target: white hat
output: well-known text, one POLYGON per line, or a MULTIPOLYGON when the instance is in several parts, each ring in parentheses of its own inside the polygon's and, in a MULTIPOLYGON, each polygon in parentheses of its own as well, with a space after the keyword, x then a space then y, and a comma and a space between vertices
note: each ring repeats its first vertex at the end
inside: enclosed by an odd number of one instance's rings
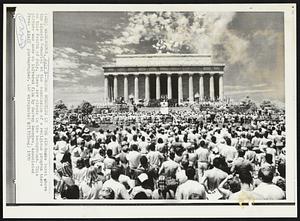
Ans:
POLYGON ((139 175, 138 178, 142 184, 145 180, 147 180, 148 179, 148 175, 145 173, 143 173, 139 175))

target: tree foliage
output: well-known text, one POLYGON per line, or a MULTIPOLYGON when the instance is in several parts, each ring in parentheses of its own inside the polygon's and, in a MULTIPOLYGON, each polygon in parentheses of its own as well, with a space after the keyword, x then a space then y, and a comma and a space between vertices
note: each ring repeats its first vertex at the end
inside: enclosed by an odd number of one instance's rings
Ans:
POLYGON ((83 115, 87 115, 91 114, 94 108, 95 107, 88 102, 89 101, 84 101, 79 105, 78 109, 83 115))
POLYGON ((62 114, 64 114, 68 112, 68 108, 67 107, 62 100, 59 100, 55 102, 54 107, 54 115, 55 117, 59 117, 62 114))

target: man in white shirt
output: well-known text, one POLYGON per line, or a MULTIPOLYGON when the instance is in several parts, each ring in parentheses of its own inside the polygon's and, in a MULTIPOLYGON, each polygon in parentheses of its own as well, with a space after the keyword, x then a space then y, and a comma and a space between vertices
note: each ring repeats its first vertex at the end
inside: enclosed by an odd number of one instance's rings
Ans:
POLYGON ((233 161, 238 157, 238 153, 235 147, 231 146, 231 140, 230 138, 226 138, 226 140, 227 146, 222 149, 221 154, 221 155, 225 157, 225 161, 227 162, 228 166, 229 167, 231 168, 233 161))
POLYGON ((107 145, 107 149, 111 149, 112 151, 112 156, 115 157, 120 151, 120 146, 118 142, 116 140, 116 136, 114 135, 112 135, 111 139, 112 139, 110 143, 107 145))
POLYGON ((139 147, 141 154, 147 154, 148 150, 149 143, 145 141, 145 137, 143 135, 141 138, 141 142, 139 143, 139 147))
POLYGON ((204 172, 205 171, 207 170, 209 157, 209 152, 207 148, 205 148, 205 141, 203 140, 200 141, 200 145, 199 147, 195 152, 197 156, 198 163, 199 177, 202 177, 204 172))
POLYGON ((261 181, 262 181, 253 191, 253 192, 262 196, 264 200, 280 200, 285 199, 285 194, 283 190, 281 188, 274 184, 272 182, 274 175, 274 170, 272 166, 270 165, 266 165, 259 169, 258 176, 261 181))
POLYGON ((179 200, 198 199, 207 199, 206 196, 206 194, 204 186, 198 182, 194 180, 195 176, 195 169, 192 167, 188 167, 186 171, 186 175, 188 179, 187 181, 182 184, 178 186, 177 191, 176 189, 175 199, 179 200))
POLYGON ((111 188, 114 192, 115 199, 123 199, 128 200, 130 197, 124 185, 122 184, 118 181, 120 174, 120 169, 115 167, 111 169, 111 178, 104 183, 102 188, 111 188))
POLYGON ((128 160, 130 169, 134 170, 135 169, 139 166, 140 163, 141 153, 138 152, 138 146, 135 144, 134 144, 131 146, 132 150, 127 154, 126 159, 128 160))
POLYGON ((160 168, 158 167, 160 166, 162 161, 164 158, 164 156, 160 152, 155 150, 155 144, 153 143, 151 143, 149 147, 150 151, 147 155, 147 159, 148 159, 150 165, 156 168, 160 168))

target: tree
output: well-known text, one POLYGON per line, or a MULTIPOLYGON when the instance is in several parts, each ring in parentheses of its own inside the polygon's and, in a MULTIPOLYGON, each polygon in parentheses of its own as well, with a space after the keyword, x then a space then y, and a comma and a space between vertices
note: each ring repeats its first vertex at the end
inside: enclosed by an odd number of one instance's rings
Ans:
POLYGON ((79 107, 78 109, 80 110, 83 115, 87 115, 91 114, 94 108, 93 104, 92 106, 88 101, 83 101, 79 107))
POLYGON ((68 109, 67 107, 62 100, 58 100, 55 102, 54 109, 54 117, 59 117, 59 115, 67 113, 68 109))
POLYGON ((55 103, 55 107, 53 108, 64 110, 62 109, 67 109, 67 107, 62 100, 57 100, 55 103))

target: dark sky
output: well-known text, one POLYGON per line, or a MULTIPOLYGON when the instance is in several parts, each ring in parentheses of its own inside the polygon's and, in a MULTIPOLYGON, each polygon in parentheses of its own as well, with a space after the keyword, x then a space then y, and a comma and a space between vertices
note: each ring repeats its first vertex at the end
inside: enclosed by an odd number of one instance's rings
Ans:
POLYGON ((105 64, 111 63, 115 54, 130 54, 157 53, 152 46, 159 39, 163 39, 173 53, 183 52, 200 53, 208 52, 213 54, 214 62, 226 64, 224 83, 225 96, 238 100, 248 95, 258 102, 264 99, 270 99, 277 102, 284 102, 284 28, 283 13, 258 12, 198 13, 173 13, 169 12, 165 14, 151 13, 102 12, 55 12, 54 17, 54 100, 62 99, 67 105, 77 105, 83 100, 87 100, 93 103, 99 103, 103 101, 103 72, 101 67, 105 64))

